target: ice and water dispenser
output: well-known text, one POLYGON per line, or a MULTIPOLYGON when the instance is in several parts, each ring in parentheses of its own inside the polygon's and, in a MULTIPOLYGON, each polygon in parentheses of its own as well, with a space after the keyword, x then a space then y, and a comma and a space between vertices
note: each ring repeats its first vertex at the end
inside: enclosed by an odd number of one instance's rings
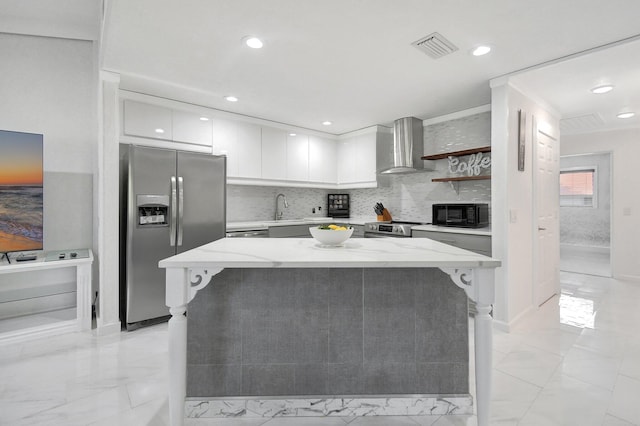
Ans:
POLYGON ((168 226, 169 222, 169 195, 137 195, 136 203, 137 211, 137 224, 139 227, 156 226, 168 226))

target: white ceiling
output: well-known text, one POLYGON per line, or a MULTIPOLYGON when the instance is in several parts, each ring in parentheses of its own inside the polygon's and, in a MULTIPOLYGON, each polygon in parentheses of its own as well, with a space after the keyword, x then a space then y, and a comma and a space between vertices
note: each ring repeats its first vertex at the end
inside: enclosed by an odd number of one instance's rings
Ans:
MULTIPOLYGON (((101 67, 121 74, 121 87, 214 108, 336 134, 379 124, 388 125, 395 119, 410 115, 424 119, 490 103, 489 80, 525 69, 529 71, 514 78, 518 85, 532 89, 564 118, 599 114, 598 128, 640 124, 640 41, 628 41, 639 35, 640 0, 531 0, 527 2, 508 0, 319 0, 187 0, 179 1, 137 0, 106 0, 101 67), (439 32, 460 49, 435 61, 410 44, 433 32, 439 32), (595 96, 588 89, 606 79, 617 87, 611 94, 595 96), (240 40, 249 34, 263 37, 266 46, 260 50, 248 49, 240 40), (492 44, 494 50, 485 57, 472 57, 468 50, 480 43, 492 44), (611 119, 613 113, 625 108, 634 109, 639 115, 624 122, 611 119), (586 55, 576 54, 628 39, 625 43, 586 55), (241 100, 231 104, 222 98, 232 93, 241 100), (326 119, 335 123, 328 128, 319 124, 326 119), (561 63, 556 60, 572 55, 576 58, 561 63)), ((39 13, 24 5, 50 5, 52 0, 2 0, 12 12, 0 16, 0 31, 19 32, 16 27, 39 19, 41 27, 54 18, 63 22, 56 28, 69 27, 69 34, 86 34, 87 21, 82 16, 101 12, 99 0, 54 0, 59 12, 39 13)), ((576 120, 582 122, 594 127, 593 120, 576 120)))

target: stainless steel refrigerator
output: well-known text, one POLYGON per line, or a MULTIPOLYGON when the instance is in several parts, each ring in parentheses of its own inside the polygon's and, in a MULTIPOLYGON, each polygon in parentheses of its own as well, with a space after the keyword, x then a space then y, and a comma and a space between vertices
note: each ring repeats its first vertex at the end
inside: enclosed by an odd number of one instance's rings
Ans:
POLYGON ((171 256, 224 237, 226 225, 226 157, 164 149, 127 145, 120 145, 121 165, 120 175, 121 183, 121 247, 120 278, 121 320, 128 330, 166 320, 169 316, 169 310, 165 303, 165 270, 158 268, 158 261, 171 256))

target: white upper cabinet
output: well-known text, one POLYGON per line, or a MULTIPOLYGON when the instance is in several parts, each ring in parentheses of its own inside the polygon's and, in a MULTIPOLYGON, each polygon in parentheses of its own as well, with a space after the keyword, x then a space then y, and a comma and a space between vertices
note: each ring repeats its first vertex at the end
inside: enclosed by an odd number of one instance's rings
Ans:
POLYGON ((314 136, 309 136, 309 182, 330 183, 336 184, 337 180, 337 165, 338 161, 337 148, 337 142, 330 139, 314 136))
POLYGON ((354 144, 349 140, 339 140, 337 147, 337 183, 342 184, 356 181, 355 180, 354 160, 355 152, 354 144))
POLYGON ((172 140, 172 110, 168 108, 129 100, 124 100, 124 122, 123 131, 125 135, 166 140, 172 140))
POLYGON ((218 118, 214 118, 213 123, 213 136, 212 153, 216 155, 227 155, 227 177, 237 177, 239 174, 239 159, 237 147, 238 146, 237 142, 238 138, 237 125, 235 121, 218 118))
POLYGON ((309 139, 308 135, 298 134, 293 135, 289 134, 287 137, 287 180, 300 181, 307 182, 309 179, 309 139))
POLYGON ((173 120, 173 141, 209 146, 212 144, 212 122, 211 118, 195 113, 175 110, 172 112, 173 120))
POLYGON ((354 182, 376 182, 376 133, 360 135, 354 142, 354 182))
POLYGON ((376 132, 369 132, 347 137, 339 141, 337 154, 338 158, 337 165, 337 183, 343 186, 351 184, 371 186, 375 186, 376 180, 376 132))
POLYGON ((236 122, 237 126, 237 141, 238 177, 249 178, 255 178, 260 179, 262 176, 262 150, 261 127, 255 124, 242 122, 236 122))
POLYGON ((227 176, 232 184, 314 187, 334 189, 376 187, 376 130, 372 128, 341 137, 337 140, 327 136, 298 133, 294 136, 286 130, 262 125, 260 120, 241 121, 233 117, 200 107, 189 109, 189 105, 161 100, 156 103, 145 103, 141 98, 124 98, 122 106, 122 139, 124 143, 135 143, 223 155, 227 156, 227 176))
POLYGON ((267 127, 262 127, 262 145, 261 149, 262 155, 262 179, 268 179, 285 180, 287 177, 287 133, 283 130, 267 127))

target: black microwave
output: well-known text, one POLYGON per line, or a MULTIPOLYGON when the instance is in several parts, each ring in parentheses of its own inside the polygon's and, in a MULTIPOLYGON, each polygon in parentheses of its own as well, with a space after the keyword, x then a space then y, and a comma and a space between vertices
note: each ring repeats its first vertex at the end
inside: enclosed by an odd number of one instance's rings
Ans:
POLYGON ((471 203, 467 204, 434 204, 432 207, 432 224, 442 226, 450 226, 476 228, 484 227, 489 225, 489 217, 488 204, 484 203, 471 203))

